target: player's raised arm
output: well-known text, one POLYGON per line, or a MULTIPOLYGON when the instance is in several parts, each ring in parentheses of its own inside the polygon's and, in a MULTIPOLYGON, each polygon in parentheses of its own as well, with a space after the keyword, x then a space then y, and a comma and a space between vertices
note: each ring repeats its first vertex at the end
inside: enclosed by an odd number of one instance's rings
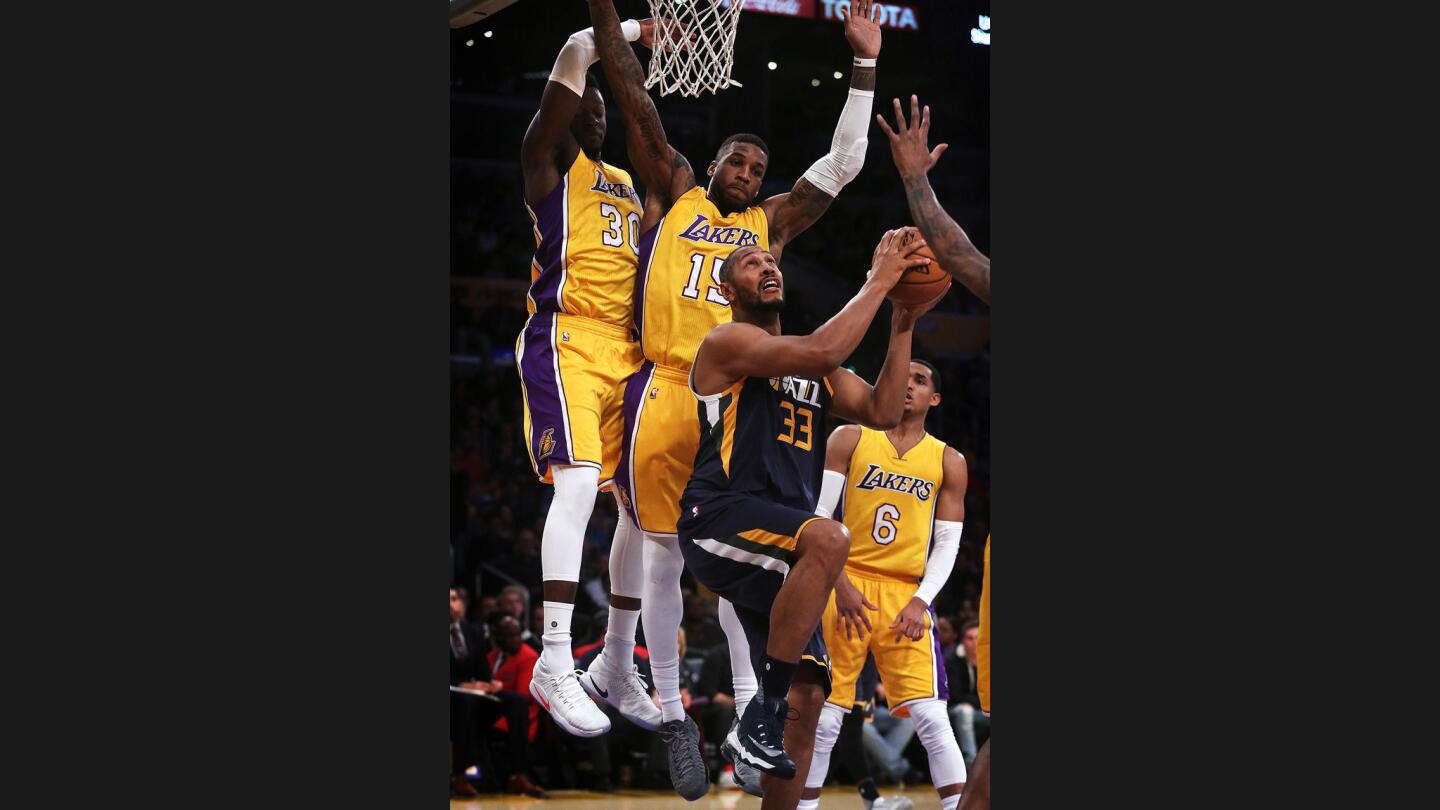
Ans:
MULTIPOLYGON (((914 254, 923 243, 914 227, 887 232, 876 247, 867 281, 844 308, 808 336, 775 335, 754 324, 739 322, 725 323, 712 330, 696 353, 695 389, 703 395, 717 393, 744 376, 771 377, 790 375, 820 377, 831 374, 858 346, 885 295, 893 288, 906 268, 928 264, 928 259, 914 254)), ((762 300, 781 288, 782 278, 772 253, 758 247, 736 249, 720 269, 721 295, 733 302, 740 296, 762 300)))
POLYGON ((897 629, 897 641, 902 635, 918 641, 922 638, 926 628, 925 613, 947 581, 954 567, 963 530, 964 510, 964 497, 968 483, 968 469, 964 458, 956 449, 946 446, 942 459, 943 481, 936 500, 933 549, 926 561, 924 574, 915 594, 890 625, 890 629, 897 629))
POLYGON ((881 47, 881 31, 875 17, 874 0, 852 0, 852 10, 845 15, 844 33, 855 54, 848 96, 832 139, 831 150, 811 166, 789 192, 774 196, 761 203, 769 219, 770 248, 778 258, 786 244, 820 218, 843 187, 855 178, 863 166, 868 140, 866 136, 873 99, 876 73, 875 62, 881 47))
POLYGON ((904 401, 909 374, 913 330, 920 317, 930 310, 944 296, 943 292, 928 302, 911 307, 892 302, 892 319, 889 346, 883 367, 873 388, 858 376, 844 369, 837 369, 829 378, 834 392, 832 408, 835 414, 874 429, 888 429, 899 424, 903 415, 904 401))
MULTIPOLYGON (((599 57, 593 29, 586 29, 570 35, 557 57, 542 95, 540 108, 532 120, 522 141, 521 158, 527 202, 537 203, 555 187, 565 169, 573 162, 580 147, 571 131, 571 127, 584 102, 587 70, 599 57)), ((642 32, 654 27, 650 20, 639 22, 631 19, 624 24, 625 36, 632 40, 641 38, 642 32)), ((599 105, 596 113, 603 116, 603 105, 599 105)))
MULTIPOLYGON (((670 207, 673 201, 695 185, 694 173, 688 161, 670 146, 655 105, 644 85, 645 79, 643 68, 624 36, 612 0, 588 0, 604 73, 625 120, 629 155, 633 167, 646 192, 646 226, 651 225, 652 210, 662 212, 670 207)), ((675 43, 662 44, 658 47, 678 47, 675 43)))
POLYGON ((920 112, 917 96, 911 95, 911 120, 906 122, 899 98, 893 100, 896 120, 896 131, 891 129, 882 115, 877 114, 876 119, 890 142, 892 157, 905 185, 908 203, 913 218, 933 250, 940 265, 974 294, 988 304, 990 300, 990 260, 973 245, 964 231, 941 207, 928 181, 928 173, 949 144, 941 143, 931 152, 928 146, 930 113, 928 105, 920 112))

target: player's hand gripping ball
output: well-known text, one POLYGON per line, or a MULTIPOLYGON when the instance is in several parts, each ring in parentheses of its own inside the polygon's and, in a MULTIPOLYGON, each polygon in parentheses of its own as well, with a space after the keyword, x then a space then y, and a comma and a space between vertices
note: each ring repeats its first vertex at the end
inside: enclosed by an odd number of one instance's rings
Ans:
POLYGON ((947 292, 951 284, 952 278, 938 263, 928 243, 918 249, 914 255, 931 259, 929 264, 910 268, 905 271, 900 280, 891 290, 887 297, 892 301, 907 306, 913 306, 927 303, 947 292))

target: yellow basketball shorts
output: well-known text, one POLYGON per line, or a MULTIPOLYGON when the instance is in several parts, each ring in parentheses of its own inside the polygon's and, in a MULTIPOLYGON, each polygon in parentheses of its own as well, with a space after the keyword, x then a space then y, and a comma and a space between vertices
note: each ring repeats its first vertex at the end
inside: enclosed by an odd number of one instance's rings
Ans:
POLYGON ((900 717, 909 716, 908 704, 925 699, 949 700, 948 684, 935 626, 933 610, 927 609, 924 633, 919 641, 903 637, 896 642, 896 630, 886 628, 915 595, 916 583, 890 579, 871 578, 848 569, 844 572, 870 603, 878 605, 878 612, 863 608, 869 616, 873 631, 860 638, 846 638, 832 590, 821 624, 826 648, 830 654, 833 670, 833 686, 827 700, 848 712, 855 703, 856 684, 869 652, 873 652, 880 679, 884 686, 891 714, 900 717))
POLYGON ((976 649, 978 693, 983 711, 990 712, 990 586, 990 538, 988 535, 984 552, 983 576, 979 610, 979 625, 976 649))
POLYGON ((697 412, 697 399, 688 387, 688 372, 647 361, 628 380, 624 396, 624 448, 616 479, 624 502, 640 528, 647 533, 676 536, 680 509, 679 500, 692 474, 700 437, 697 412))
POLYGON ((536 313, 530 317, 516 342, 516 365, 521 378, 524 403, 524 433, 533 468, 542 482, 554 483, 550 465, 586 465, 599 469, 602 486, 612 479, 619 464, 624 434, 623 396, 625 382, 643 363, 641 348, 626 329, 596 320, 564 314, 536 313))

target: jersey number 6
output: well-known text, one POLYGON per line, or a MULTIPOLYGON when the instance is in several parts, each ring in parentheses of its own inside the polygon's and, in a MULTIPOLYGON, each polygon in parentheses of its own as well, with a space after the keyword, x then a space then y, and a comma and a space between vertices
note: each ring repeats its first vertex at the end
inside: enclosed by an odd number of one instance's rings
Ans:
POLYGON ((887 545, 895 540, 898 530, 895 523, 900 517, 900 511, 897 506, 887 503, 877 508, 872 531, 872 536, 876 543, 882 545, 887 545))

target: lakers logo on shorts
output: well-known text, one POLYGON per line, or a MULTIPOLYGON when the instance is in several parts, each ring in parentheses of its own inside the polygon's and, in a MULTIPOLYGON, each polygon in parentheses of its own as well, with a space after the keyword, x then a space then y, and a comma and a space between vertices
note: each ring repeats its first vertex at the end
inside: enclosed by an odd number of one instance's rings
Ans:
POLYGON ((543 459, 548 457, 554 449, 555 445, 553 436, 554 428, 547 428, 540 437, 538 457, 543 459))

